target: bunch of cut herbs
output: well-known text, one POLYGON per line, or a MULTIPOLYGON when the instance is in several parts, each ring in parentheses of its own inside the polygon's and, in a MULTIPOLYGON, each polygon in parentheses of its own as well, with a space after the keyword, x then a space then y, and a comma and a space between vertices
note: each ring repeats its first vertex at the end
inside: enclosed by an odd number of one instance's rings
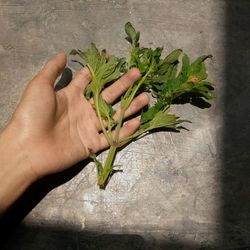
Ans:
POLYGON ((161 129, 178 130, 178 124, 186 121, 175 115, 170 112, 171 106, 176 103, 193 103, 198 100, 205 102, 213 99, 212 92, 214 88, 207 78, 208 77, 204 61, 212 56, 210 55, 204 55, 191 62, 188 56, 180 49, 175 50, 165 57, 162 57, 163 47, 151 48, 146 48, 141 46, 139 42, 140 36, 140 32, 136 31, 130 22, 125 24, 125 31, 127 35, 127 39, 131 45, 131 49, 128 58, 122 58, 111 55, 107 57, 106 50, 99 50, 93 42, 87 51, 75 49, 71 51, 71 55, 78 55, 89 69, 92 75, 92 80, 83 94, 89 99, 93 98, 94 103, 93 105, 102 128, 102 131, 110 145, 108 154, 105 163, 100 162, 95 154, 90 155, 97 167, 98 179, 97 183, 102 188, 104 188, 112 174, 115 170, 113 164, 117 150, 130 142, 136 138, 150 131, 158 131, 161 129), (102 90, 116 80, 123 74, 133 67, 137 67, 141 73, 141 78, 132 85, 120 98, 120 107, 121 109, 119 121, 115 121, 113 118, 115 112, 112 106, 104 101, 101 95, 102 90), (141 112, 140 119, 140 127, 135 133, 123 139, 119 138, 119 133, 124 121, 124 115, 135 96, 146 90, 152 97, 155 100, 153 104, 149 105, 141 112))

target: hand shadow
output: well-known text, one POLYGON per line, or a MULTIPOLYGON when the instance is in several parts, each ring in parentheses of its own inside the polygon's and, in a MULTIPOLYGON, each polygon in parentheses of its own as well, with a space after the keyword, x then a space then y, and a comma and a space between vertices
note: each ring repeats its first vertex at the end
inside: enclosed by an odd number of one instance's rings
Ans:
MULTIPOLYGON (((5 213, 0 219, 0 228, 4 229, 4 233, 8 234, 8 231, 12 229, 19 224, 30 211, 53 189, 65 183, 70 180, 80 172, 91 160, 87 159, 82 161, 71 167, 71 168, 59 173, 50 175, 43 178, 39 180, 30 186, 22 195, 5 213)), ((69 68, 65 68, 60 79, 55 86, 55 91, 58 91, 68 85, 72 79, 72 72, 69 68)))
POLYGON ((67 67, 66 67, 63 72, 59 80, 55 85, 54 89, 56 90, 54 91, 59 91, 61 89, 65 87, 70 83, 72 79, 72 74, 73 76, 71 69, 70 69, 67 67))

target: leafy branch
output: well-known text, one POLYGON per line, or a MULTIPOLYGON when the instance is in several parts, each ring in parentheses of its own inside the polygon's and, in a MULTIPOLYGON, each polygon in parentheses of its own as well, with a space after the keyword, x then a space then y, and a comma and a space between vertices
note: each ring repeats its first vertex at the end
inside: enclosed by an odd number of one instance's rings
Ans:
POLYGON ((179 49, 174 50, 164 58, 161 57, 163 49, 159 47, 154 49, 141 47, 139 41, 141 33, 136 31, 130 22, 125 24, 125 31, 127 35, 127 40, 131 43, 131 48, 128 60, 111 55, 108 59, 106 56, 106 51, 97 49, 93 42, 90 48, 84 52, 78 49, 70 51, 72 55, 78 55, 86 64, 90 70, 92 75, 92 80, 84 94, 88 98, 93 98, 95 111, 100 122, 102 130, 110 146, 107 158, 104 165, 99 161, 95 155, 90 155, 96 165, 98 174, 98 186, 105 187, 109 178, 114 170, 113 165, 116 152, 118 148, 125 145, 139 136, 153 130, 166 128, 171 129, 176 129, 179 124, 187 121, 169 113, 171 105, 181 100, 185 101, 181 103, 192 103, 193 96, 207 102, 213 98, 212 92, 214 88, 207 78, 208 76, 206 70, 205 61, 212 56, 210 55, 199 56, 195 61, 191 63, 189 57, 179 49), (122 95, 120 100, 121 114, 117 122, 113 120, 114 112, 113 107, 102 98, 101 93, 104 88, 111 84, 132 67, 137 67, 141 73, 141 78, 137 81, 122 95), (140 120, 141 122, 139 129, 129 137, 121 139, 119 135, 124 119, 124 115, 135 96, 143 91, 148 91, 156 101, 153 105, 149 105, 142 111, 140 120))

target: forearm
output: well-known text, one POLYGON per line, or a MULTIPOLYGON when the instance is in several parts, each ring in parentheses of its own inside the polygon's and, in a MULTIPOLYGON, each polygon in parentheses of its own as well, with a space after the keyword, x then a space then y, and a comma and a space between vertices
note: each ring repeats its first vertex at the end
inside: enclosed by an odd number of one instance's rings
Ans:
POLYGON ((9 125, 0 135, 0 215, 20 196, 31 183, 35 181, 35 175, 32 171, 31 165, 29 161, 28 157, 25 151, 25 146, 17 135, 22 131, 18 131, 13 125, 9 125))

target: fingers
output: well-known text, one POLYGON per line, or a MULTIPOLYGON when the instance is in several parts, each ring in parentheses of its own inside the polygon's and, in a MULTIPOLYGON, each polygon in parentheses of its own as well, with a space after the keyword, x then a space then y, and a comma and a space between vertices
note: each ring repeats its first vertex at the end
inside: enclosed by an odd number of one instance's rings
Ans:
MULTIPOLYGON (((124 118, 127 118, 132 115, 137 113, 139 111, 145 106, 149 103, 149 98, 147 94, 145 93, 141 93, 141 94, 134 98, 134 99, 131 103, 127 110, 125 111, 124 118)), ((121 113, 121 108, 119 107, 116 111, 116 112, 113 118, 116 121, 118 121, 121 113)))
MULTIPOLYGON (((134 68, 130 70, 114 83, 110 86, 103 90, 101 94, 104 100, 108 103, 112 103, 130 87, 134 82, 140 78, 140 73, 138 69, 134 68)), ((70 84, 69 87, 74 86, 74 87, 78 87, 81 91, 82 92, 87 86, 91 80, 91 74, 88 68, 87 67, 83 67, 77 74, 70 84)), ((91 98, 90 102, 93 103, 93 101, 91 98)))
POLYGON ((127 137, 133 134, 140 126, 140 122, 139 118, 134 118, 132 119, 126 123, 124 124, 125 125, 121 128, 119 138, 122 139, 127 137))
POLYGON ((54 84, 57 78, 63 71, 66 65, 66 56, 64 53, 60 53, 58 54, 48 61, 41 71, 38 74, 32 81, 33 82, 40 82, 44 84, 45 83, 54 86, 54 84))
POLYGON ((71 87, 72 86, 79 88, 82 94, 83 89, 84 90, 91 80, 91 74, 88 68, 88 67, 84 66, 86 67, 84 67, 79 71, 71 82, 69 86, 71 87))
MULTIPOLYGON (((145 93, 141 93, 141 94, 134 98, 134 99, 131 103, 127 110, 125 111, 124 118, 125 119, 135 114, 139 111, 149 103, 149 98, 147 94, 145 93)), ((116 111, 113 117, 114 121, 118 121, 120 117, 121 112, 121 108, 119 107, 116 111)), ((98 131, 102 130, 101 129, 101 126, 98 119, 98 122, 96 126, 98 131)), ((107 123, 105 121, 104 123, 105 127, 107 127, 107 123)))
MULTIPOLYGON (((127 137, 133 134, 140 126, 140 120, 137 118, 135 118, 130 120, 125 124, 124 124, 120 131, 119 138, 122 139, 127 137)), ((108 143, 106 138, 104 134, 101 134, 100 137, 100 148, 97 150, 99 151, 104 149, 108 147, 109 147, 109 143, 108 143)))
POLYGON ((111 103, 112 103, 129 88, 134 82, 140 78, 140 71, 136 68, 132 68, 125 74, 123 76, 110 86, 106 88, 106 89, 102 91, 102 96, 105 101, 110 104, 111 103))

